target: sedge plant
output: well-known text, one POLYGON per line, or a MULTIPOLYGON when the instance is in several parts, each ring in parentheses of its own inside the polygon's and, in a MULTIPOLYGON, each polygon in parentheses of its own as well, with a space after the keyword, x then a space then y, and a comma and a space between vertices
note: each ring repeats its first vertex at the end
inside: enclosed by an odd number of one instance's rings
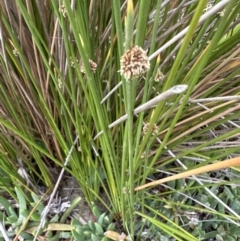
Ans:
MULTIPOLYGON (((10 0, 0 2, 1 19, 0 30, 0 79, 0 123, 1 193, 17 201, 18 197, 14 191, 17 186, 25 196, 26 202, 30 201, 32 193, 43 196, 42 187, 54 197, 56 189, 61 193, 68 178, 73 177, 89 207, 94 209, 97 204, 103 213, 111 214, 119 228, 112 233, 96 225, 102 236, 105 230, 105 240, 176 240, 236 240, 239 234, 239 211, 240 203, 238 190, 239 184, 239 112, 240 32, 239 15, 240 3, 236 0, 168 1, 155 0, 149 1, 140 0, 62 1, 32 1, 10 0)), ((82 236, 74 232, 74 238, 82 236)), ((79 230, 84 231, 79 223, 79 230)), ((99 239, 93 234, 94 239, 99 239)))

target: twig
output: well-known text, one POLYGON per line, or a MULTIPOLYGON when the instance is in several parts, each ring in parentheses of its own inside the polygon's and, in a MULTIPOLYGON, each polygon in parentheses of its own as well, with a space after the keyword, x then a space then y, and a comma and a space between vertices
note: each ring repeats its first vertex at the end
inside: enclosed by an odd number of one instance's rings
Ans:
POLYGON ((192 103, 206 102, 215 101, 227 101, 236 100, 240 100, 240 95, 236 95, 238 96, 232 96, 216 97, 209 98, 197 99, 189 99, 189 101, 187 102, 192 103))
MULTIPOLYGON (((159 103, 159 102, 169 98, 175 95, 182 93, 186 91, 188 87, 187 85, 177 85, 173 87, 165 92, 164 92, 160 94, 154 98, 134 109, 133 114, 135 114, 135 115, 141 112, 153 107, 159 103)), ((128 116, 126 113, 125 115, 121 117, 114 122, 109 125, 108 127, 109 129, 126 120, 127 120, 128 116)), ((94 138, 95 141, 99 136, 103 134, 103 131, 100 131, 94 138)))
POLYGON ((191 170, 180 173, 173 176, 171 176, 155 181, 136 187, 135 190, 136 191, 161 184, 171 181, 181 179, 186 178, 190 176, 197 175, 203 173, 231 167, 240 165, 240 157, 236 157, 236 158, 229 159, 224 161, 222 161, 208 165, 204 166, 191 170))
POLYGON ((0 232, 2 233, 2 237, 3 236, 5 241, 10 241, 9 236, 8 238, 7 233, 3 226, 2 222, 0 222, 0 232))
POLYGON ((115 90, 119 88, 122 84, 122 81, 118 83, 106 96, 102 99, 100 103, 103 104, 109 97, 114 91, 115 93, 115 90))
POLYGON ((42 215, 41 221, 39 225, 34 238, 33 241, 37 241, 36 240, 41 228, 43 228, 47 214, 49 210, 51 203, 55 195, 59 185, 64 173, 65 169, 64 167, 66 167, 70 159, 72 153, 77 142, 79 138, 78 134, 74 141, 73 145, 71 147, 67 156, 65 160, 64 166, 61 171, 52 193, 50 196, 48 203, 43 212, 42 215))

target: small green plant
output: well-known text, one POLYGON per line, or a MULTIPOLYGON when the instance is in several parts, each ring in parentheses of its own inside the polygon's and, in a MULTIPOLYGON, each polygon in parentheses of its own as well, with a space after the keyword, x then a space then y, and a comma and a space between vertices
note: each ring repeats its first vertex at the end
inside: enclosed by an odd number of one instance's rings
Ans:
POLYGON ((78 220, 74 219, 71 224, 76 228, 72 230, 72 232, 73 236, 79 241, 105 241, 110 240, 104 235, 109 231, 114 231, 116 227, 114 223, 113 222, 113 218, 112 216, 108 216, 104 213, 101 214, 99 209, 95 204, 92 209, 94 215, 97 221, 96 222, 90 221, 83 225, 78 220))
MULTIPOLYGON (((0 213, 0 220, 4 226, 5 232, 0 232, 0 240, 8 240, 19 236, 25 240, 33 241, 35 235, 41 221, 42 215, 45 207, 42 202, 43 202, 36 194, 32 193, 28 198, 25 193, 19 188, 15 188, 17 196, 17 200, 14 200, 16 204, 14 208, 10 201, 3 197, 0 197, 0 205, 4 208, 0 213)), ((43 228, 42 228, 37 237, 46 237, 45 241, 46 240, 59 240, 59 238, 71 238, 71 231, 74 227, 65 223, 70 214, 73 210, 79 203, 81 199, 77 198, 71 202, 68 207, 63 210, 56 210, 50 213, 52 214, 47 218, 43 228)))
MULTIPOLYGON (((99 208, 93 204, 92 209, 93 214, 97 221, 96 222, 90 221, 83 224, 77 219, 72 219, 71 224, 67 224, 70 219, 70 215, 73 210, 80 202, 81 198, 76 198, 62 212, 55 210, 56 214, 53 215, 51 211, 51 217, 48 215, 47 219, 37 235, 38 239, 43 238, 47 241, 53 241, 58 240, 61 238, 65 238, 65 239, 74 237, 77 241, 104 241, 111 240, 106 237, 107 233, 111 232, 117 235, 118 233, 114 231, 116 228, 112 215, 106 215, 106 213, 101 213, 99 208)), ((20 236, 22 238, 27 241, 32 241, 34 238, 39 227, 45 207, 42 202, 36 194, 31 193, 31 198, 30 207, 27 203, 26 197, 20 188, 15 188, 17 196, 16 204, 14 208, 10 201, 5 198, 0 196, 0 204, 2 207, 2 211, 0 211, 0 219, 5 227, 5 232, 0 233, 0 241, 6 240, 20 236)))

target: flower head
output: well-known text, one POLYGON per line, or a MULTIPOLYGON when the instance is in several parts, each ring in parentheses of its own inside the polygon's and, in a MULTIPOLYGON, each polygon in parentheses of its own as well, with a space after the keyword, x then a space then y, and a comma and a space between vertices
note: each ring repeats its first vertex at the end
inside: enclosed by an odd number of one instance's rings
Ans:
MULTIPOLYGON (((150 125, 150 123, 145 123, 143 127, 143 134, 146 135, 150 125)), ((158 126, 154 123, 153 127, 152 132, 153 135, 157 135, 159 131, 158 126)))
POLYGON ((67 13, 66 8, 64 4, 62 4, 59 9, 60 12, 62 13, 63 17, 67 17, 66 16, 67 13))
MULTIPOLYGON (((90 59, 89 60, 90 69, 94 72, 95 72, 97 68, 97 64, 93 61, 90 59)), ((81 64, 80 69, 81 72, 84 73, 85 73, 85 69, 83 64, 81 64)))
POLYGON ((156 74, 154 78, 155 82, 158 82, 163 80, 165 76, 163 74, 160 69, 158 69, 156 74))
POLYGON ((123 75, 126 80, 137 77, 143 74, 149 70, 150 68, 150 62, 145 50, 138 46, 134 46, 125 52, 123 56, 121 57, 120 64, 121 68, 120 70, 120 74, 123 75))

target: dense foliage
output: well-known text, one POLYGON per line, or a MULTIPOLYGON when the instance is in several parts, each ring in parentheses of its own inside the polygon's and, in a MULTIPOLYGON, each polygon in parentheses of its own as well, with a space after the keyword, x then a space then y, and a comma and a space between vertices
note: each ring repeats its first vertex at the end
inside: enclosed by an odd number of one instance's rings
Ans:
MULTIPOLYGON (((74 195, 66 195, 65 188, 82 196, 86 202, 84 208, 90 207, 94 215, 86 217, 87 224, 76 220, 82 216, 72 218, 67 211, 68 217, 54 219, 54 223, 72 222, 65 238, 92 240, 236 240, 239 235, 239 172, 236 166, 240 164, 239 153, 239 137, 240 47, 240 4, 238 0, 205 0, 197 1, 177 0, 173 1, 149 0, 57 1, 53 0, 33 1, 10 0, 0 2, 1 20, 0 31, 0 179, 3 210, 0 215, 2 223, 8 217, 5 227, 6 233, 12 237, 19 231, 30 240, 32 236, 26 233, 32 221, 40 230, 30 233, 38 237, 47 237, 45 230, 38 226, 42 220, 43 207, 50 208, 51 199, 56 196, 57 189, 60 201, 67 196, 71 201, 74 195), (158 186, 153 182, 171 176, 174 177, 158 186), (24 203, 21 210, 10 205, 10 200, 16 203, 24 203), (194 171, 184 176, 176 176, 187 170, 194 171), (72 177, 77 181, 74 185, 68 183, 72 177), (39 197, 48 195, 50 199, 43 201, 39 197)), ((51 216, 45 212, 47 224, 51 223, 51 216)), ((59 233, 50 237, 60 238, 59 233)), ((71 211, 76 206, 70 203, 71 211)))

